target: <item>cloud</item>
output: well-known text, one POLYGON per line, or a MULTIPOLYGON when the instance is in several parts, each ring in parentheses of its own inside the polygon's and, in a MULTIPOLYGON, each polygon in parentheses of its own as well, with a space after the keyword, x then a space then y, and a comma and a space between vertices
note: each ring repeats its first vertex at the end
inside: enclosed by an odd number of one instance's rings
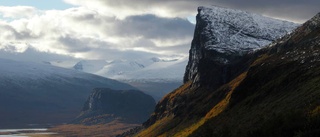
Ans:
POLYGON ((12 52, 2 49, 0 49, 0 58, 2 58, 14 60, 37 62, 49 61, 53 61, 76 60, 76 59, 70 56, 66 56, 58 54, 43 52, 41 52, 31 47, 26 47, 23 52, 12 52))
POLYGON ((191 34, 193 33, 194 25, 185 19, 177 18, 164 18, 158 17, 154 15, 148 14, 144 15, 129 16, 123 20, 122 20, 117 23, 115 23, 116 30, 117 35, 124 36, 143 36, 148 39, 171 39, 182 38, 186 37, 190 38, 191 34))
POLYGON ((102 13, 107 13, 113 15, 114 15, 118 18, 122 19, 128 16, 146 14, 153 14, 162 17, 181 17, 185 18, 186 16, 190 16, 190 12, 192 15, 196 13, 196 8, 201 5, 198 4, 207 4, 212 2, 209 0, 202 0, 198 2, 191 0, 163 0, 159 1, 151 0, 138 0, 134 1, 130 0, 116 0, 118 1, 110 0, 63 0, 68 3, 79 6, 83 6, 94 10, 99 11, 102 13))
POLYGON ((272 17, 294 21, 302 23, 309 19, 319 12, 320 12, 319 8, 320 6, 320 1, 316 0, 281 0, 282 1, 276 0, 244 0, 240 1, 238 0, 230 0, 226 1, 224 0, 216 0, 217 4, 224 6, 248 11, 258 13, 272 17))
MULTIPOLYGON (((38 52, 43 52, 45 53, 85 59, 107 59, 109 60, 121 58, 131 58, 131 59, 143 57, 166 56, 169 54, 187 55, 193 35, 194 24, 185 19, 177 17, 173 18, 159 16, 150 14, 146 14, 126 16, 123 20, 112 15, 105 14, 85 7, 77 7, 64 10, 58 10, 36 11, 32 17, 16 19, 12 21, 0 20, 0 29, 3 34, 0 38, 0 50, 12 52, 21 53, 33 48, 38 52), (184 52, 171 50, 168 47, 180 46, 184 44, 184 52)), ((23 55, 31 55, 29 54, 20 54, 23 55)))
POLYGON ((239 9, 262 14, 273 17, 278 18, 285 19, 298 22, 303 22, 309 19, 317 13, 319 12, 320 2, 319 0, 280 0, 240 0, 242 1, 236 0, 160 0, 134 0, 136 1, 128 0, 67 0, 63 0, 70 4, 78 5, 87 7, 95 10, 106 11, 110 14, 112 14, 120 18, 124 18, 127 16, 144 14, 148 13, 157 15, 163 17, 185 17, 197 14, 195 9, 199 6, 204 6, 217 5, 226 7, 231 8, 239 9))

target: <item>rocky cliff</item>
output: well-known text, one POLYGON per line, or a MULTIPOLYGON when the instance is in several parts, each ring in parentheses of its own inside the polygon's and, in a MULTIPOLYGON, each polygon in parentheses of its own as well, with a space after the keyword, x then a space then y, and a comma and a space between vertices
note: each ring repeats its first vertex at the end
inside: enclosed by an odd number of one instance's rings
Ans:
MULTIPOLYGON (((241 66, 236 65, 234 69, 239 69, 234 73, 234 78, 230 77, 225 84, 221 83, 211 86, 210 83, 216 81, 211 78, 224 71, 216 71, 219 64, 214 62, 216 58, 216 54, 202 54, 209 50, 203 46, 198 48, 199 50, 190 51, 190 61, 186 73, 185 84, 162 99, 157 105, 154 113, 144 125, 144 129, 139 132, 136 136, 196 136, 249 137, 268 137, 319 136, 320 114, 320 72, 320 60, 319 56, 320 50, 320 14, 317 14, 315 17, 296 29, 290 34, 286 35, 267 46, 261 49, 241 55, 237 50, 214 50, 214 53, 224 53, 240 58, 241 66)), ((195 33, 195 38, 201 36, 204 31, 199 31, 199 33, 195 33)), ((220 62, 220 64, 230 63, 230 58, 226 57, 227 61, 220 62)), ((205 43, 216 38, 209 38, 201 42, 205 43)), ((192 48, 196 49, 196 44, 195 39, 192 44, 192 48)), ((202 8, 200 8, 198 16, 198 24, 201 13, 202 8)))
POLYGON ((162 99, 157 105, 155 112, 157 112, 144 124, 149 125, 153 124, 156 120, 170 115, 179 116, 185 116, 194 113, 201 117, 211 108, 209 106, 213 105, 223 97, 225 93, 213 93, 218 97, 214 99, 215 101, 206 100, 208 104, 198 107, 206 107, 199 111, 196 111, 189 113, 190 110, 199 109, 195 105, 209 94, 224 84, 226 84, 246 70, 254 60, 254 54, 247 54, 253 51, 263 47, 272 40, 280 37, 291 31, 297 25, 289 22, 277 20, 246 12, 218 7, 198 7, 197 23, 190 51, 189 60, 188 64, 186 68, 184 80, 185 84, 162 99), (272 35, 274 32, 275 36, 272 35))
POLYGON ((140 91, 134 90, 114 90, 106 88, 95 88, 85 103, 81 113, 72 123, 89 125, 96 124, 104 124, 109 123, 116 120, 125 123, 134 123, 139 124, 145 121, 151 114, 154 109, 155 103, 154 99, 151 96, 147 95, 140 91))
POLYGON ((278 20, 243 11, 224 8, 214 6, 216 7, 198 7, 198 14, 196 18, 197 22, 189 55, 189 61, 185 71, 184 82, 192 81, 192 85, 197 87, 200 86, 208 86, 211 88, 216 88, 226 83, 236 76, 243 67, 242 57, 248 53, 261 48, 269 44, 273 41, 281 37, 290 32, 297 27, 297 24, 285 21, 278 20), (235 66, 239 66, 236 69, 235 66))

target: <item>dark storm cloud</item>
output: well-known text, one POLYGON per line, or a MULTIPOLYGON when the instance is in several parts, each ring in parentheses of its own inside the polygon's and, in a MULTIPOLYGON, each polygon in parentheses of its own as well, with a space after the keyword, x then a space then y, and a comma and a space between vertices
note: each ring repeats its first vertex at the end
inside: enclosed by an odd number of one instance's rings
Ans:
POLYGON ((14 60, 25 61, 30 61, 37 62, 48 61, 65 60, 74 60, 74 58, 70 56, 67 56, 59 54, 45 52, 41 52, 35 49, 36 48, 29 47, 28 49, 21 53, 16 53, 8 52, 4 50, 0 50, 0 58, 10 59, 14 60))
POLYGON ((3 32, 8 32, 4 35, 2 35, 3 38, 4 36, 6 40, 13 40, 11 39, 20 40, 25 40, 38 38, 41 36, 36 36, 32 35, 32 31, 30 30, 26 30, 28 29, 19 32, 14 28, 12 26, 4 24, 0 24, 0 31, 3 32))
MULTIPOLYGON (((70 53, 82 53, 88 57, 90 58, 109 59, 126 59, 130 58, 133 59, 144 58, 148 57, 148 58, 156 56, 157 55, 152 53, 141 51, 137 51, 129 49, 124 50, 120 48, 117 48, 120 46, 114 44, 92 38, 77 37, 69 35, 65 36, 63 36, 58 39, 59 43, 61 43, 63 47, 60 48, 62 48, 70 53)), ((154 47, 153 42, 149 43, 149 42, 145 43, 143 42, 141 46, 142 47, 154 47)), ((148 40, 142 39, 143 41, 147 41, 148 40)))
POLYGON ((122 20, 117 23, 115 23, 115 29, 114 29, 118 35, 127 36, 142 36, 147 39, 175 39, 179 38, 192 37, 194 26, 194 24, 192 24, 188 21, 184 19, 178 18, 163 18, 152 15, 148 15, 130 16, 122 20))
POLYGON ((320 1, 318 0, 240 0, 216 0, 217 4, 228 7, 240 9, 258 13, 263 14, 274 17, 288 19, 295 21, 305 21, 309 19, 319 12, 320 12, 320 1))
POLYGON ((92 49, 87 46, 88 45, 92 42, 91 41, 90 39, 82 38, 78 38, 67 35, 68 36, 63 36, 58 39, 58 41, 62 44, 63 44, 64 47, 63 48, 70 52, 86 52, 91 50, 92 49))
POLYGON ((277 18, 280 18, 295 21, 303 22, 311 18, 316 14, 320 12, 320 0, 187 0, 185 1, 190 3, 186 3, 180 2, 184 0, 178 0, 178 2, 166 2, 171 3, 179 10, 176 11, 182 11, 187 10, 191 8, 194 8, 191 10, 195 10, 194 5, 201 6, 205 6, 216 5, 231 8, 243 10, 256 13, 265 15, 277 18))
MULTIPOLYGON (((160 8, 173 15, 181 15, 185 16, 188 14, 195 13, 198 6, 204 6, 217 5, 225 7, 239 9, 262 14, 273 17, 287 19, 295 21, 306 21, 320 11, 320 0, 133 0, 90 0, 91 1, 104 5, 104 7, 113 7, 113 9, 120 9, 118 10, 127 9, 131 9, 132 12, 139 10, 142 11, 153 11, 152 9, 160 8)), ((82 2, 88 4, 89 0, 68 0, 64 0, 77 5, 83 5, 82 2)))

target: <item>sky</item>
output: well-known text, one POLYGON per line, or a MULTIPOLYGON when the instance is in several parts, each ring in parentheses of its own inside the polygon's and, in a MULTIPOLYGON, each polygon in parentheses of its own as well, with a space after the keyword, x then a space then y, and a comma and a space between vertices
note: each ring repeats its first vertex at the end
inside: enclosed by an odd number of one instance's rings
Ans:
POLYGON ((0 5, 5 6, 31 6, 41 10, 49 10, 56 9, 61 10, 73 7, 74 6, 67 3, 62 0, 50 0, 50 2, 42 0, 2 0, 1 2, 0 0, 0 5))
POLYGON ((197 6, 203 6, 214 5, 243 10, 260 14, 271 17, 295 22, 302 23, 310 18, 320 11, 320 0, 284 0, 280 1, 276 0, 208 0, 102 0, 50 0, 50 2, 41 0, 4 0, 0 2, 0 58, 5 58, 30 61, 51 61, 77 59, 96 60, 133 59, 159 57, 182 56, 187 56, 192 41, 195 24, 194 18, 197 12, 197 6))

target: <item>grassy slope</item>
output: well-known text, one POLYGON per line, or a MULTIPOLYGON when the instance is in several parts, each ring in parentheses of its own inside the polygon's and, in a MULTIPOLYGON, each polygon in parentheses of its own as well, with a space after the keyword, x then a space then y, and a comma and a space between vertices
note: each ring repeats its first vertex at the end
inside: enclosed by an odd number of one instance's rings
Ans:
POLYGON ((272 56, 251 67, 246 78, 237 88, 232 96, 231 103, 226 111, 215 117, 213 117, 208 120, 191 135, 194 136, 275 136, 295 136, 311 134, 311 132, 319 135, 320 132, 316 132, 317 127, 310 127, 310 125, 317 125, 318 117, 317 109, 320 104, 320 70, 319 63, 312 63, 316 66, 309 68, 310 64, 302 64, 298 61, 282 61, 276 56, 272 56), (261 67, 262 63, 267 66, 261 67))
POLYGON ((275 137, 310 136, 320 136, 320 58, 319 54, 320 48, 320 40, 319 36, 320 28, 316 27, 313 31, 306 29, 307 25, 303 25, 292 36, 285 38, 286 42, 281 42, 275 46, 258 52, 259 57, 251 64, 249 69, 229 83, 214 91, 209 89, 201 88, 194 89, 190 88, 180 88, 164 98, 174 102, 177 98, 184 98, 189 101, 184 106, 189 108, 180 108, 184 113, 182 114, 176 113, 174 109, 166 109, 166 115, 160 115, 156 123, 147 128, 137 135, 142 137, 146 135, 157 136, 187 136, 230 137, 234 136, 239 137, 254 137, 258 136, 263 137, 267 137, 271 136, 275 137))
MULTIPOLYGON (((172 116, 163 118, 136 136, 289 136, 303 134, 307 134, 308 130, 312 130, 315 128, 307 128, 308 124, 318 124, 312 123, 310 119, 317 118, 312 121, 318 121, 320 98, 320 70, 319 63, 313 63, 314 67, 310 68, 310 64, 302 64, 299 60, 295 61, 287 60, 279 60, 280 56, 276 54, 272 56, 265 54, 259 57, 252 65, 248 73, 245 72, 229 83, 223 86, 218 90, 211 93, 225 92, 227 94, 223 98, 210 109, 204 117, 190 117, 186 119, 181 117, 176 117, 172 116), (275 123, 278 121, 283 121, 280 123, 275 123), (273 132, 278 131, 273 134, 268 134, 273 132), (279 125, 284 127, 277 127, 279 125), (311 112, 313 115, 309 115, 311 112)), ((189 90, 182 88, 168 95, 172 98, 189 90)), ((196 89, 200 92, 208 93, 202 89, 196 89)), ((209 98, 213 96, 207 94, 209 98)), ((201 108, 200 105, 195 108, 201 108)), ((201 105, 201 103, 196 104, 201 105)))
POLYGON ((231 95, 234 90, 246 76, 246 73, 243 73, 235 79, 229 83, 223 86, 216 91, 213 91, 209 89, 203 88, 193 89, 189 89, 190 83, 187 83, 165 97, 164 99, 167 99, 171 101, 175 101, 174 98, 178 96, 184 97, 186 96, 198 98, 198 100, 192 99, 188 99, 193 101, 188 103, 187 107, 192 107, 189 109, 185 109, 189 111, 184 113, 187 115, 178 117, 173 115, 168 112, 168 116, 160 119, 154 124, 137 135, 135 135, 140 137, 149 136, 187 136, 203 125, 209 119, 218 115, 226 109, 230 101, 231 95))
POLYGON ((157 105, 155 113, 144 125, 148 127, 135 136, 181 136, 236 137, 287 137, 320 136, 320 28, 320 13, 313 18, 298 28, 291 34, 284 37, 278 41, 272 46, 258 51, 248 60, 249 68, 243 71, 243 73, 228 83, 215 90, 201 87, 199 88, 190 87, 186 84, 177 90, 167 96, 157 105))

